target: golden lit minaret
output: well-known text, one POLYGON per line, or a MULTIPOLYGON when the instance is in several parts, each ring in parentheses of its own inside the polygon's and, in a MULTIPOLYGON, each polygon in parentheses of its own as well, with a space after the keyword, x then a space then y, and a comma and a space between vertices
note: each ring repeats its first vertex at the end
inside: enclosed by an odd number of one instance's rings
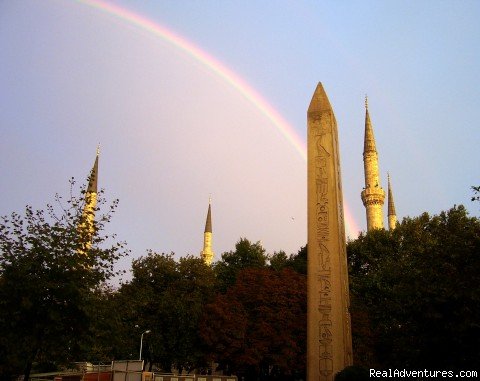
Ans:
POLYGON ((369 231, 373 229, 381 229, 384 227, 383 220, 383 208, 385 196, 385 192, 380 185, 380 181, 378 161, 378 157, 372 125, 370 119, 368 108, 368 100, 365 96, 365 106, 366 110, 365 123, 364 152, 363 153, 365 180, 365 187, 361 193, 361 197, 364 205, 366 207, 367 223, 367 230, 369 231))
POLYGON ((209 203, 208 210, 205 227, 204 236, 204 242, 203 249, 200 254, 202 258, 207 265, 211 265, 214 255, 212 248, 212 232, 211 209, 211 199, 209 199, 209 203))
POLYGON ((97 202, 98 169, 99 151, 99 147, 98 145, 95 161, 89 176, 89 182, 85 197, 85 205, 82 214, 82 221, 79 228, 82 239, 83 248, 79 250, 82 254, 90 249, 94 232, 94 221, 97 202))
POLYGON ((397 222, 395 207, 391 185, 390 178, 389 174, 387 174, 388 180, 388 220, 389 230, 391 230, 395 229, 397 222))

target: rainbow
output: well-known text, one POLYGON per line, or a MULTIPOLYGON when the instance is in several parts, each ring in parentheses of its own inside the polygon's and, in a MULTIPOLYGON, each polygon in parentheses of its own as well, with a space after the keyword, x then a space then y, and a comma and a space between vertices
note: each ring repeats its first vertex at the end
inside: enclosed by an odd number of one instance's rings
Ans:
MULTIPOLYGON (((88 6, 113 16, 127 23, 135 26, 152 34, 166 41, 187 54, 202 64, 213 72, 236 90, 264 115, 293 146, 306 162, 306 144, 290 124, 252 87, 235 73, 209 54, 181 36, 143 16, 135 13, 125 8, 99 0, 76 0, 77 2, 88 6)), ((354 219, 346 202, 344 209, 346 225, 347 235, 355 238, 360 230, 354 219)))

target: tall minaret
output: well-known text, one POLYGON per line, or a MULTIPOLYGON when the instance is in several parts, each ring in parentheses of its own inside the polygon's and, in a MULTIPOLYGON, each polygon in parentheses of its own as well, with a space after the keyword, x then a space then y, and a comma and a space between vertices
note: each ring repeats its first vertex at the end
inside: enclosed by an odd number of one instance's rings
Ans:
POLYGON ((85 253, 91 247, 91 243, 94 232, 94 225, 95 211, 97 203, 98 168, 99 152, 99 147, 98 145, 95 161, 89 176, 89 183, 85 195, 85 205, 82 214, 82 221, 79 227, 80 233, 82 236, 83 248, 79 250, 81 253, 85 253))
POLYGON ((365 96, 365 106, 366 110, 365 123, 364 150, 363 155, 365 179, 365 189, 361 192, 361 196, 364 206, 366 207, 367 223, 367 230, 369 231, 373 229, 381 229, 384 227, 383 220, 383 208, 385 196, 385 192, 380 185, 380 181, 378 161, 378 157, 372 125, 370 119, 368 108, 368 98, 365 96))
POLYGON ((200 254, 202 258, 207 265, 211 265, 214 256, 214 252, 212 250, 212 232, 211 209, 211 199, 209 199, 209 203, 206 221, 204 235, 204 242, 203 249, 200 254))
POLYGON ((391 185, 390 178, 389 174, 387 174, 388 178, 388 220, 389 230, 391 230, 395 229, 397 222, 395 207, 391 185))

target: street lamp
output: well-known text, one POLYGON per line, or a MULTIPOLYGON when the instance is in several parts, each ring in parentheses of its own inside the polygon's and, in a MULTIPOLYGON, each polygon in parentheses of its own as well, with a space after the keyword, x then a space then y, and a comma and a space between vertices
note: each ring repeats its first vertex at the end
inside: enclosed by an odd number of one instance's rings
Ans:
POLYGON ((152 331, 151 330, 147 330, 141 334, 140 349, 139 360, 142 360, 142 352, 143 340, 143 336, 144 334, 148 334, 152 331))

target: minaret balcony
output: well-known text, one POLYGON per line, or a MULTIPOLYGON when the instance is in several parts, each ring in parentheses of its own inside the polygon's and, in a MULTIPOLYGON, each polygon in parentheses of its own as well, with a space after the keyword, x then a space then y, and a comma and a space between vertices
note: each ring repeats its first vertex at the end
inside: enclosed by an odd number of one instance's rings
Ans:
POLYGON ((373 187, 375 188, 368 188, 364 189, 361 193, 361 198, 364 205, 364 206, 373 205, 383 205, 384 203, 385 196, 385 192, 382 188, 378 187, 373 187))
POLYGON ((385 197, 385 192, 383 189, 383 188, 376 186, 378 187, 370 187, 363 189, 363 191, 361 193, 362 198, 367 197, 365 198, 374 197, 381 197, 383 200, 385 197))

